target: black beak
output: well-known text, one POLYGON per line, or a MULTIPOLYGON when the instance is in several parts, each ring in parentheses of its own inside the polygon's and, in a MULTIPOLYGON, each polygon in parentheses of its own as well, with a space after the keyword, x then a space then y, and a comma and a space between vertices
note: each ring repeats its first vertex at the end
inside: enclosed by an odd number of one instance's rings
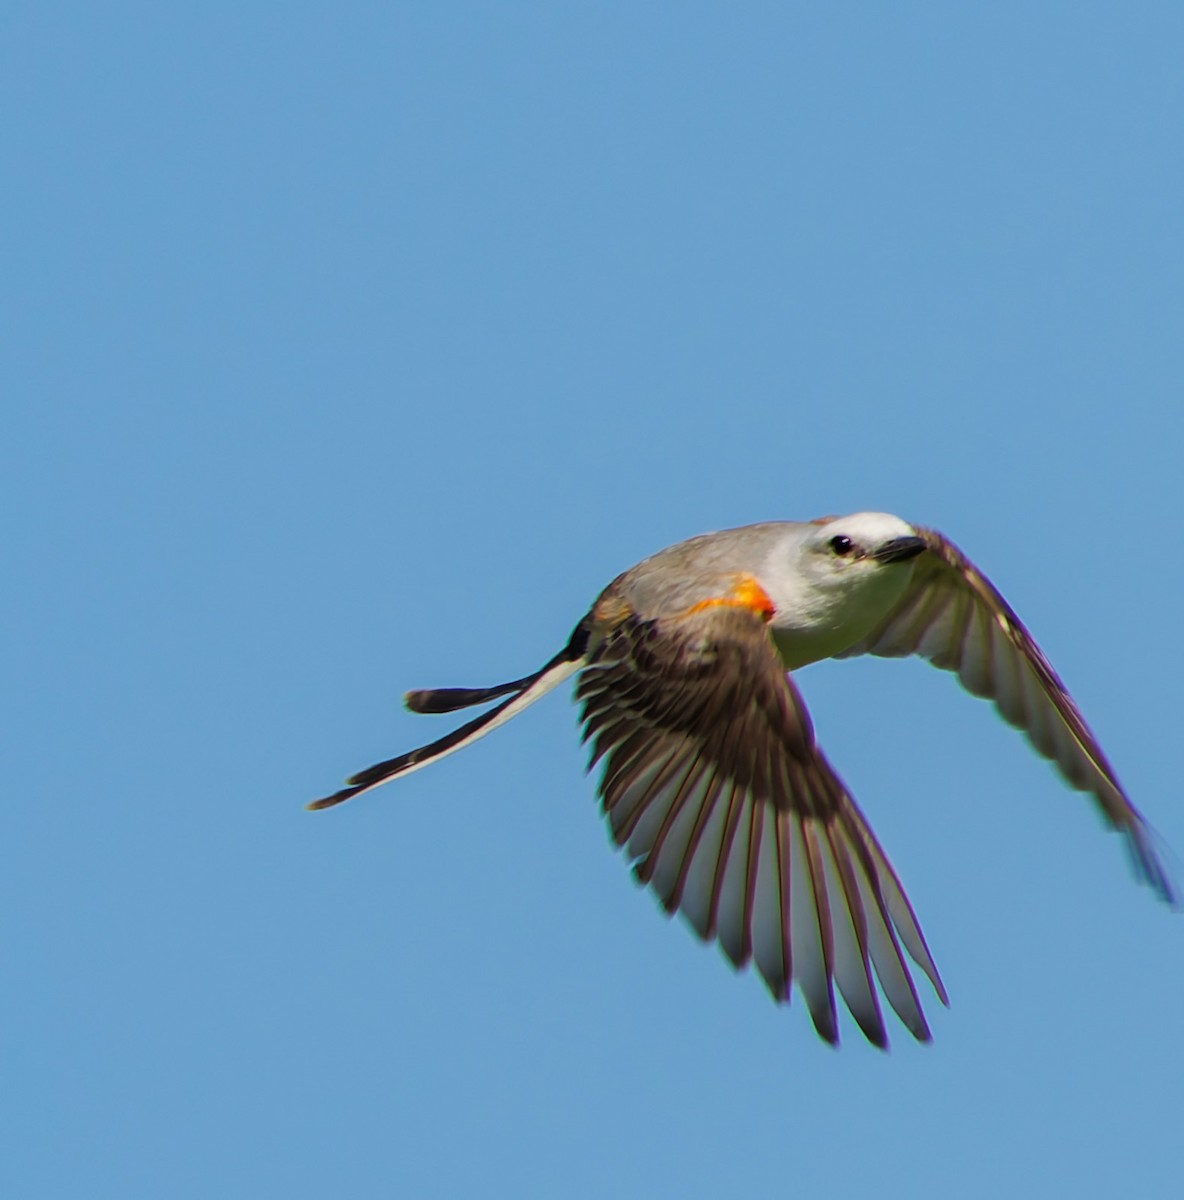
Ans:
POLYGON ((926 549, 926 543, 922 538, 914 536, 907 536, 894 539, 882 545, 872 553, 871 557, 877 561, 885 564, 902 562, 912 559, 926 549))

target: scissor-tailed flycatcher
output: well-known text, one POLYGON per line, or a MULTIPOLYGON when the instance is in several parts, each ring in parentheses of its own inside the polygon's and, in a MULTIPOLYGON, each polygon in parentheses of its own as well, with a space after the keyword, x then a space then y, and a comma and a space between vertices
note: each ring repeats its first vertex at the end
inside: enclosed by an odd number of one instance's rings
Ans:
POLYGON ((1128 799, 1081 713, 1034 640, 993 585, 944 536, 885 513, 862 513, 804 523, 772 522, 697 537, 657 553, 618 577, 604 590, 562 651, 533 675, 491 688, 410 691, 405 703, 414 712, 446 712, 507 697, 485 713, 429 745, 363 770, 344 789, 309 806, 324 809, 442 758, 488 733, 577 672, 585 740, 592 743, 591 765, 604 760, 599 792, 613 835, 669 912, 680 911, 703 940, 716 938, 737 969, 752 959, 776 1000, 786 1001, 796 980, 822 1038, 837 1041, 834 982, 868 1040, 883 1047, 887 1039, 872 972, 899 1018, 919 1041, 930 1037, 904 951, 921 967, 944 1004, 946 991, 899 879, 858 807, 816 743, 811 720, 789 672, 826 657, 919 655, 957 675, 969 692, 989 698, 1075 788, 1091 793, 1109 825, 1125 834, 1140 876, 1170 903, 1176 898, 1145 822, 1128 799))

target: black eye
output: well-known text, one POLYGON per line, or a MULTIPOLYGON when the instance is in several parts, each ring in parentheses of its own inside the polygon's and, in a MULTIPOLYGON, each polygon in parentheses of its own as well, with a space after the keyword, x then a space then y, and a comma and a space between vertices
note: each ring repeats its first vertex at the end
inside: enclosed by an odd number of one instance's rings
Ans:
POLYGON ((829 543, 830 547, 836 555, 844 556, 852 552, 853 546, 851 539, 846 536, 840 535, 832 538, 829 543))

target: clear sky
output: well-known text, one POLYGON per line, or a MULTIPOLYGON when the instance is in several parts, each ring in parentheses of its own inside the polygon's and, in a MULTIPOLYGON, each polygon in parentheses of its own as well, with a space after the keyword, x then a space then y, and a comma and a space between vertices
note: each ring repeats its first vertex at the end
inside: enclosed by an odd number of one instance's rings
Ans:
POLYGON ((601 826, 570 699, 559 693, 466 753, 331 813, 302 808, 356 770, 449 727, 400 708, 406 687, 485 684, 528 672, 556 651, 605 582, 652 550, 713 527, 877 508, 944 529, 994 578, 1067 680, 1136 801, 1172 848, 1184 850, 1179 718, 1184 345, 1184 7, 1178 4, 35 4, 9 0, 0 21, 0 158, 4 165, 0 334, 4 813, 0 1190, 12 1197, 154 1197, 1176 1196, 1184 1178, 1184 924, 1134 881, 1117 838, 988 707, 921 662, 835 661, 800 673, 821 739, 902 873, 952 997, 949 1011, 925 995, 935 1042, 921 1047, 894 1021, 889 1055, 867 1046, 845 1012, 838 1052, 818 1041, 801 1001, 782 1009, 635 887, 601 826))

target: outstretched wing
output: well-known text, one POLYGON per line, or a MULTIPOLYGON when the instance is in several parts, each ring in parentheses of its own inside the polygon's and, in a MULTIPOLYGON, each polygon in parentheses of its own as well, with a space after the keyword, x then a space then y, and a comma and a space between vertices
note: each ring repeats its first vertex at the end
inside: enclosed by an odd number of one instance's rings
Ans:
POLYGON ((816 744, 809 716, 758 615, 737 606, 717 606, 672 619, 627 618, 609 632, 581 676, 577 691, 593 764, 605 761, 599 794, 614 837, 634 862, 636 877, 653 888, 668 912, 681 911, 700 938, 717 940, 737 969, 753 958, 775 999, 785 1002, 796 979, 822 1038, 837 1041, 834 980, 865 1035, 880 1047, 887 1041, 871 969, 893 1008, 919 1041, 930 1036, 901 945, 926 973, 945 1004, 946 993, 902 886, 866 821, 816 744))
POLYGON ((919 527, 915 529, 929 549, 916 560, 912 583, 897 607, 865 638, 837 658, 867 653, 888 657, 918 654, 942 669, 954 671, 970 693, 992 699, 1003 718, 1023 731, 1038 751, 1057 765, 1062 775, 1074 788, 1093 794, 1108 822, 1126 835, 1138 873, 1169 903, 1177 902, 1171 881, 1155 850, 1150 830, 1126 795, 1102 749, 1064 685, 1024 625, 993 585, 953 543, 936 531, 919 527))

